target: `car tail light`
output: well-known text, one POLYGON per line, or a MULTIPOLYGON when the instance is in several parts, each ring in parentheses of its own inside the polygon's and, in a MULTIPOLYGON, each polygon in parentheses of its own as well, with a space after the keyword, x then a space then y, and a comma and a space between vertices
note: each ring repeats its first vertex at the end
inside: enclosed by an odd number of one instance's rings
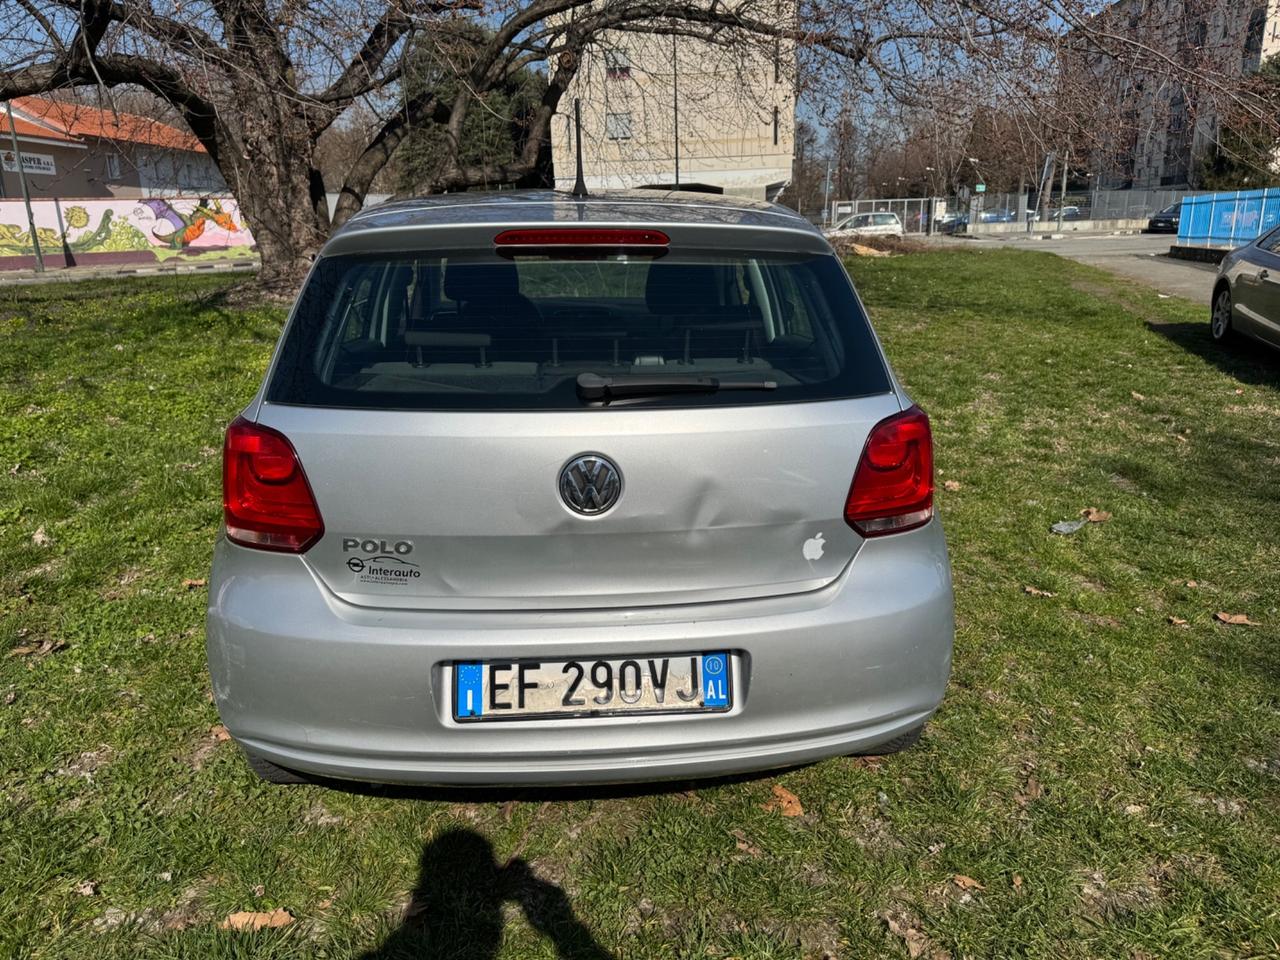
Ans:
POLYGON ((670 242, 668 235, 658 230, 642 229, 571 229, 524 229, 508 230, 498 234, 494 239, 495 245, 501 247, 539 247, 558 246, 581 247, 641 247, 668 246, 670 242))
POLYGON ((845 520, 864 537, 879 536, 917 528, 928 522, 933 514, 933 456, 929 420, 921 409, 914 407, 881 421, 870 433, 857 468, 845 507, 845 520))
POLYGON ((224 517, 228 539, 244 546, 268 550, 302 553, 319 539, 324 530, 319 510, 297 454, 289 440, 278 431, 238 418, 227 429, 224 446, 223 481, 224 517))

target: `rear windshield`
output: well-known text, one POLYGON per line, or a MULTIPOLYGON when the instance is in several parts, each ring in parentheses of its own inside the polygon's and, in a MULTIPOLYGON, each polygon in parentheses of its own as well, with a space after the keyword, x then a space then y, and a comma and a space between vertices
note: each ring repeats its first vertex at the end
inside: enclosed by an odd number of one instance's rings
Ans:
POLYGON ((451 410, 580 409, 585 402, 577 381, 583 373, 618 379, 713 378, 719 385, 738 384, 706 393, 662 393, 628 401, 660 406, 708 406, 823 400, 888 392, 888 375, 841 264, 832 256, 586 253, 570 251, 502 256, 492 253, 328 256, 316 265, 288 330, 266 399, 279 403, 359 408, 451 410))

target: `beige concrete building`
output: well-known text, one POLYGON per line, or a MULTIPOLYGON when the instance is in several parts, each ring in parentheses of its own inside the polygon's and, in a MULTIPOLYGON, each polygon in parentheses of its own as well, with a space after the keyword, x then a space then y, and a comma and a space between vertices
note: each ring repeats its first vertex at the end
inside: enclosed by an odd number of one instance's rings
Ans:
MULTIPOLYGON (((759 37, 727 47, 694 39, 617 31, 603 37, 587 51, 573 84, 561 101, 561 113, 552 120, 552 151, 557 189, 571 189, 575 179, 573 98, 581 98, 585 181, 589 189, 680 187, 746 197, 774 200, 791 181, 795 118, 795 52, 792 45, 759 37)), ((788 0, 778 7, 794 15, 794 0, 788 0)))
MULTIPOLYGON (((1100 78, 1104 100, 1116 104, 1115 126, 1122 131, 1106 163, 1101 163, 1098 173, 1102 186, 1145 188, 1196 186, 1199 164, 1217 141, 1222 118, 1214 89, 1196 89, 1178 78, 1124 67, 1105 57, 1094 57, 1094 69, 1100 78)), ((1099 16, 1109 31, 1130 35, 1177 65, 1230 82, 1258 69, 1262 62, 1280 51, 1280 0, 1121 0, 1099 16)))

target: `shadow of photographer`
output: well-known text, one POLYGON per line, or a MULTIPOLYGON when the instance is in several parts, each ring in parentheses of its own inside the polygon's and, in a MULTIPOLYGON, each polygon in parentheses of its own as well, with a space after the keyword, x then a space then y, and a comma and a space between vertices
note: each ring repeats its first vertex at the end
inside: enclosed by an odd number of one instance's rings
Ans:
POLYGON ((504 904, 517 904, 532 927, 553 943, 561 960, 613 960, 576 916, 562 889, 535 876, 525 861, 514 858, 500 865, 488 840, 471 830, 452 829, 431 840, 422 851, 418 879, 401 925, 375 950, 363 955, 363 960, 489 960, 496 956, 502 940, 504 904))

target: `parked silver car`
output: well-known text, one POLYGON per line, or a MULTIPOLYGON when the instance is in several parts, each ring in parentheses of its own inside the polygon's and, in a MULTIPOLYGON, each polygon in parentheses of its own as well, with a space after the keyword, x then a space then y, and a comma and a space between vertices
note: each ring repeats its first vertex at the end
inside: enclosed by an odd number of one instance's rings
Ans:
POLYGON ((824 233, 827 238, 834 241, 864 237, 885 236, 902 239, 904 232, 903 224, 895 212, 878 212, 862 213, 851 215, 824 233))
POLYGON ((476 784, 569 783, 715 775, 803 762, 839 754, 889 752, 911 744, 939 704, 949 675, 954 617, 947 550, 934 508, 930 423, 895 381, 847 275, 822 235, 796 213, 768 204, 699 195, 612 194, 579 199, 553 191, 441 197, 382 205, 355 216, 323 249, 294 308, 259 393, 225 435, 225 534, 215 547, 206 644, 219 713, 258 773, 275 782, 312 774, 362 780, 476 784))
POLYGON ((1280 228, 1276 228, 1252 243, 1232 251, 1221 261, 1213 293, 1211 316, 1211 332, 1214 340, 1223 341, 1238 333, 1280 349, 1280 228))

